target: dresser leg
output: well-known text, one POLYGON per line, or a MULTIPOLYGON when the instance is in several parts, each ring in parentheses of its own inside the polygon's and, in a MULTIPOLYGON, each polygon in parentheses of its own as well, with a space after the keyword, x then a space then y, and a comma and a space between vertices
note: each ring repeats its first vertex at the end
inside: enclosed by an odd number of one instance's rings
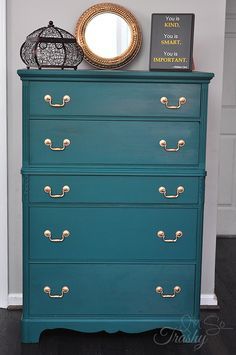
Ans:
POLYGON ((21 342, 24 343, 38 343, 41 333, 48 327, 44 324, 41 324, 39 321, 39 325, 37 322, 31 322, 31 321, 27 319, 23 319, 21 322, 21 342))

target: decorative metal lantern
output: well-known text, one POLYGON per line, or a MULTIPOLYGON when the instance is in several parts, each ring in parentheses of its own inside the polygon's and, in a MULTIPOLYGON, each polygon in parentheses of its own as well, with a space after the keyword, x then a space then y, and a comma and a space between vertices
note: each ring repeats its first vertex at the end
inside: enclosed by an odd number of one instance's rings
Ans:
POLYGON ((36 30, 27 36, 26 40, 21 47, 20 52, 21 58, 29 70, 30 67, 47 68, 72 68, 76 69, 83 59, 84 54, 82 49, 77 42, 74 36, 68 32, 55 26, 51 20, 48 26, 36 30))

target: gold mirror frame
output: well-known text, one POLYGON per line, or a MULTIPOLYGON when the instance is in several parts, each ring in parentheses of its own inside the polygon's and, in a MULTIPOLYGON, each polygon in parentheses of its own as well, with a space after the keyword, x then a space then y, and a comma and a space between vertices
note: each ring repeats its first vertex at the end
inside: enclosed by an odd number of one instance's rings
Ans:
POLYGON ((78 42, 82 48, 84 52, 84 59, 89 63, 98 68, 107 69, 116 69, 124 66, 134 59, 140 49, 142 41, 142 34, 140 28, 136 19, 127 9, 122 6, 111 3, 101 3, 92 6, 85 11, 80 17, 77 23, 75 36, 78 42), (131 33, 131 40, 130 45, 127 50, 120 55, 112 58, 107 58, 96 55, 88 46, 85 39, 85 34, 86 28, 89 22, 96 16, 103 13, 112 13, 117 15, 121 17, 126 21, 129 26, 131 33))

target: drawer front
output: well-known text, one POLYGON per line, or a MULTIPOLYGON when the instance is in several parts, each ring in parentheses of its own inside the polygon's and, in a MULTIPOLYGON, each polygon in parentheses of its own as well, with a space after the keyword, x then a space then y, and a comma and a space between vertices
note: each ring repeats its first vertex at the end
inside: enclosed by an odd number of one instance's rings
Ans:
POLYGON ((196 254, 198 209, 163 208, 107 207, 71 208, 31 207, 29 217, 30 232, 29 230, 30 257, 34 260, 73 260, 77 261, 96 260, 118 260, 173 259, 194 259, 196 254))
POLYGON ((127 82, 123 83, 99 82, 48 82, 44 83, 40 82, 30 82, 30 112, 31 116, 48 115, 52 116, 79 115, 86 116, 90 115, 101 116, 155 116, 188 117, 199 117, 200 113, 200 98, 201 84, 193 84, 149 83, 133 83, 127 82), (186 103, 175 109, 170 109, 160 102, 161 97, 167 97, 170 106, 178 106, 180 97, 186 97, 186 103), (44 99, 45 95, 50 95, 52 100, 52 104, 62 104, 64 95, 69 95, 70 101, 62 107, 53 107, 44 99))
POLYGON ((177 177, 129 176, 93 176, 65 175, 55 176, 51 175, 45 176, 42 175, 38 176, 30 176, 29 202, 37 202, 62 204, 65 203, 153 203, 168 204, 191 203, 198 203, 199 197, 199 177, 177 177))
POLYGON ((30 269, 30 290, 29 294, 30 304, 30 315, 72 315, 76 314, 85 315, 157 315, 190 315, 193 313, 194 301, 194 289, 195 269, 194 265, 175 265, 139 264, 37 264, 31 264, 30 269), (163 287, 163 295, 174 295, 174 287, 181 286, 181 291, 172 298, 163 298, 161 294, 155 291, 158 286, 163 287), (67 293, 62 293, 62 287, 67 287, 67 293), (64 297, 58 298, 49 297, 52 296, 62 296, 64 297))
POLYGON ((174 165, 197 165, 199 156, 199 122, 158 122, 126 121, 103 121, 37 120, 30 120, 30 164, 48 164, 52 165, 65 164, 149 164, 174 165), (161 146, 163 140, 166 140, 166 146, 161 146), (65 140, 69 140, 69 145, 64 144, 65 140), (180 144, 184 139, 184 146, 180 144), (44 141, 49 139, 52 142, 44 141))

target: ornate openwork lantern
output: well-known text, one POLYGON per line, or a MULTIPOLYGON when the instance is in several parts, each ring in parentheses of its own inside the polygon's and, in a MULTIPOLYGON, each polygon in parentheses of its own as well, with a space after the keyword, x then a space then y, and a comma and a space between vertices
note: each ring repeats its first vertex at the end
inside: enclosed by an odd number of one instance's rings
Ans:
POLYGON ((29 70, 30 67, 47 68, 72 68, 76 69, 83 59, 84 54, 82 49, 77 42, 74 36, 68 32, 55 26, 51 20, 48 26, 36 30, 27 36, 26 40, 21 47, 20 52, 21 58, 29 70))

